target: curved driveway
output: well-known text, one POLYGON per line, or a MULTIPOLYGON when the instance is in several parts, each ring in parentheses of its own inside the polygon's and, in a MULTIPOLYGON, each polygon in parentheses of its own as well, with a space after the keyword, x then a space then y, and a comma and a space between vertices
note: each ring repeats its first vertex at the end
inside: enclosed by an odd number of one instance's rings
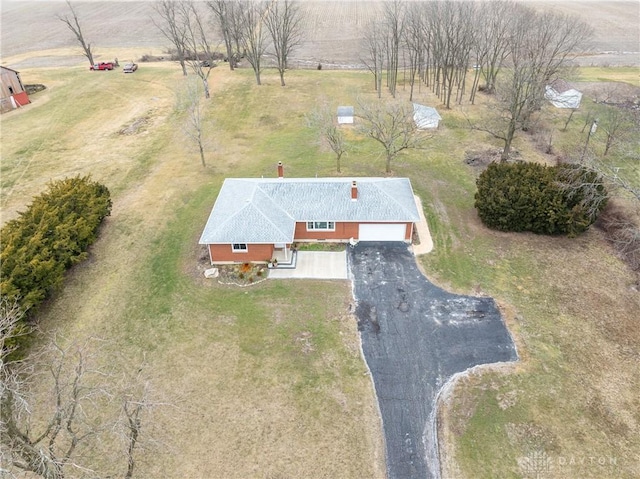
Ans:
POLYGON ((372 374, 381 412, 386 445, 387 472, 389 479, 420 478, 440 478, 435 428, 435 403, 440 390, 452 376, 477 365, 517 360, 517 353, 511 337, 492 298, 455 295, 436 287, 423 276, 406 244, 390 242, 370 243, 362 242, 348 251, 348 260, 354 284, 354 294, 357 302, 356 313, 365 358, 372 374))

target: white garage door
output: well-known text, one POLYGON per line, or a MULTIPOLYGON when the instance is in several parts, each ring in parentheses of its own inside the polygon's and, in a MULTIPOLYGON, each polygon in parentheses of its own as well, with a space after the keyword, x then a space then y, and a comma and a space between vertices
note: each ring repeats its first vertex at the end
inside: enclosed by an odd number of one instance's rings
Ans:
POLYGON ((359 224, 359 241, 404 241, 405 239, 406 224, 359 224))

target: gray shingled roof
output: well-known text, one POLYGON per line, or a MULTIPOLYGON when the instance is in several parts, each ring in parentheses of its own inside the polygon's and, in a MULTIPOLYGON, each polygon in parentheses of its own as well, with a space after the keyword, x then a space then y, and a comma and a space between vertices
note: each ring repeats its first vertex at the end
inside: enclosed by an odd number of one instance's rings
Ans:
POLYGON ((200 244, 233 243, 289 243, 294 240, 295 222, 314 221, 359 222, 418 222, 419 217, 410 182, 407 178, 325 178, 235 179, 225 179, 200 239, 200 244), (351 201, 351 184, 354 179, 358 184, 358 201, 351 201))
POLYGON ((428 106, 422 105, 417 103, 413 103, 414 115, 414 120, 418 123, 422 120, 441 120, 441 117, 435 108, 428 106))
POLYGON ((338 106, 337 111, 337 116, 340 117, 348 116, 350 117, 354 116, 354 107, 352 106, 338 106))

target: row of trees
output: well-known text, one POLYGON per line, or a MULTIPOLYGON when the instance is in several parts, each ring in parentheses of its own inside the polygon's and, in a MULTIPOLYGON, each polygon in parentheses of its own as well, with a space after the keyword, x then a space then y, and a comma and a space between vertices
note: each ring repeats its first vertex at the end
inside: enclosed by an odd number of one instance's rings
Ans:
POLYGON ((187 63, 202 80, 205 87, 205 96, 209 97, 207 79, 215 60, 213 45, 214 31, 222 39, 230 69, 234 69, 237 61, 242 57, 249 62, 254 72, 257 84, 261 85, 261 73, 263 69, 263 57, 267 54, 273 54, 282 86, 286 86, 284 77, 291 51, 303 40, 302 21, 303 17, 298 3, 292 0, 272 2, 264 1, 212 0, 203 5, 191 0, 160 0, 154 4, 154 9, 159 18, 154 23, 176 50, 184 75, 187 75, 187 63), (188 57, 195 57, 194 61, 188 62, 188 57), (199 51, 204 55, 201 59, 199 51))
POLYGON ((497 95, 492 122, 472 126, 504 141, 503 160, 508 158, 513 140, 518 130, 526 130, 544 100, 545 86, 566 72, 574 55, 586 49, 592 29, 579 19, 554 12, 540 12, 510 0, 498 0, 490 2, 462 2, 450 0, 419 2, 392 1, 384 3, 382 20, 372 23, 364 40, 365 63, 374 75, 374 82, 380 97, 383 77, 392 96, 396 94, 399 67, 403 69, 410 87, 409 98, 413 99, 415 85, 423 83, 439 97, 448 109, 453 102, 462 103, 468 83, 467 74, 471 67, 474 74, 468 99, 473 104, 482 78, 484 91, 497 95))
MULTIPOLYGON (((263 57, 268 54, 273 55, 282 86, 286 86, 284 77, 291 52, 303 41, 303 15, 299 7, 299 2, 292 0, 273 1, 211 0, 205 3, 192 0, 158 0, 152 5, 156 16, 153 20, 154 24, 173 46, 184 76, 188 75, 188 66, 203 82, 205 98, 210 98, 208 79, 218 57, 217 49, 218 45, 217 38, 222 38, 229 66, 232 71, 241 57, 247 59, 254 71, 257 84, 261 85, 261 73, 263 69, 263 57)), ((57 16, 71 31, 92 66, 94 62, 92 44, 87 41, 76 11, 71 2, 67 0, 69 14, 57 16)))

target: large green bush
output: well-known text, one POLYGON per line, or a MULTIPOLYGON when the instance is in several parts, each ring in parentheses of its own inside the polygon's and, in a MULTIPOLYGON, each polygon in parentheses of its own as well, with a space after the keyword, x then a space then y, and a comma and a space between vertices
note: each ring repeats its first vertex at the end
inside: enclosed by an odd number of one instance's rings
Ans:
POLYGON ((491 163, 477 180, 477 192, 475 196, 475 206, 483 223, 491 228, 503 231, 529 231, 540 234, 568 234, 572 236, 581 233, 596 220, 598 214, 606 203, 606 192, 601 180, 596 173, 574 165, 563 165, 551 167, 535 163, 517 162, 519 163, 491 163))
POLYGON ((42 302, 57 287, 61 284, 66 270, 72 265, 86 258, 88 247, 95 241, 98 229, 103 219, 111 213, 111 203, 109 191, 104 185, 91 181, 89 177, 74 177, 52 182, 46 192, 35 198, 26 211, 20 213, 18 218, 7 223, 0 232, 2 242, 0 253, 0 294, 9 299, 13 298, 17 299, 22 310, 26 311, 42 302))

